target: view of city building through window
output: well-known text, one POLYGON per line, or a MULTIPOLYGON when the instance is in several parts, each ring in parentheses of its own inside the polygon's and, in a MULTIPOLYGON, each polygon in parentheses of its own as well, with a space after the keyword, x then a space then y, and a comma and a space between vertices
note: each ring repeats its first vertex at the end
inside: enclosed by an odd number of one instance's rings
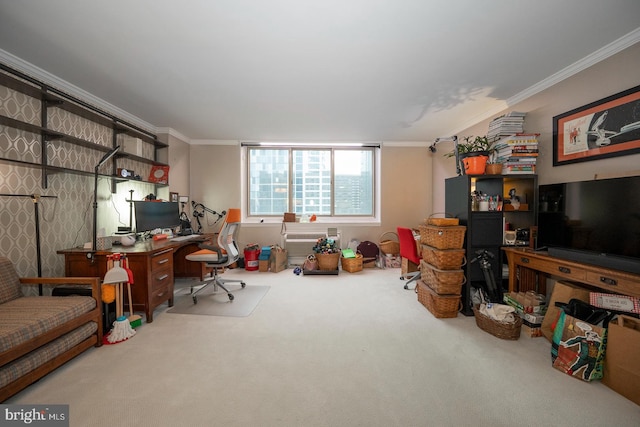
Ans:
POLYGON ((248 149, 249 190, 249 216, 279 216, 286 212, 294 212, 298 215, 341 216, 372 216, 374 212, 374 176, 375 152, 373 148, 274 148, 252 147, 248 149))

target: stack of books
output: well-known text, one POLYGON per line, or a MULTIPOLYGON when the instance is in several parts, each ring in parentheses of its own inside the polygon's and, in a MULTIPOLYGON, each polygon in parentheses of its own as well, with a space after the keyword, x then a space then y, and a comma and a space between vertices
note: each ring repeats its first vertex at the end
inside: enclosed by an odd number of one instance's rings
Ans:
POLYGON ((511 112, 509 113, 494 119, 490 122, 487 136, 490 141, 494 141, 506 136, 524 132, 524 120, 526 113, 520 112, 511 112))
POLYGON ((536 163, 539 152, 538 149, 538 139, 539 134, 535 133, 526 134, 524 133, 517 133, 498 140, 494 145, 496 162, 503 164, 502 174, 532 174, 536 173, 536 163))

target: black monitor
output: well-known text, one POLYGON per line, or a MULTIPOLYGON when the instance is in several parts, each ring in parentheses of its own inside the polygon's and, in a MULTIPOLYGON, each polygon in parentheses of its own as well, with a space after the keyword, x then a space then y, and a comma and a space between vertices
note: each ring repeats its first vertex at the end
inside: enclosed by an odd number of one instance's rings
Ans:
POLYGON ((180 225, 180 221, 179 202, 134 201, 136 228, 136 232, 142 232, 151 231, 156 229, 173 228, 180 225))
POLYGON ((538 214, 538 246, 547 247, 550 255, 557 257, 640 274, 640 196, 638 192, 640 188, 640 176, 541 185, 539 189, 540 200, 538 214))

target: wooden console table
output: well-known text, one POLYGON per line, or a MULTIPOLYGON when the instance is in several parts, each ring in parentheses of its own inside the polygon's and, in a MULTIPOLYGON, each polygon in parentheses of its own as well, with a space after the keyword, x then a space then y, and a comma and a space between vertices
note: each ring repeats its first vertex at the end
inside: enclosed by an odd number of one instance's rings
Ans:
POLYGON ((153 310, 166 301, 169 306, 173 306, 174 277, 199 277, 201 280, 206 273, 203 269, 202 263, 187 262, 183 259, 187 254, 199 250, 198 245, 204 242, 211 243, 215 234, 204 234, 187 240, 179 241, 168 239, 155 241, 151 239, 137 243, 132 246, 114 246, 111 250, 97 251, 93 259, 87 258, 91 251, 87 249, 76 248, 60 250, 56 252, 65 256, 65 275, 71 277, 104 277, 106 272, 107 256, 116 253, 126 254, 134 279, 132 290, 133 310, 145 312, 147 323, 153 322, 153 310))
POLYGON ((549 256, 546 252, 537 252, 529 248, 503 247, 507 256, 509 269, 509 292, 529 290, 530 284, 524 285, 525 289, 521 286, 523 279, 530 278, 530 272, 539 272, 538 277, 539 292, 544 293, 544 282, 547 276, 551 276, 579 283, 595 289, 618 294, 640 297, 640 275, 562 259, 549 256))

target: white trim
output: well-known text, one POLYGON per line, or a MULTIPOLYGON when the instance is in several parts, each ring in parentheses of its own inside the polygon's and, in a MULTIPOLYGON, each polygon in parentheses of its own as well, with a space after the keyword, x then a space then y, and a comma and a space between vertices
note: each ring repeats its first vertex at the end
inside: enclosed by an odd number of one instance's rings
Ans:
POLYGON ((431 143, 427 141, 383 141, 382 144, 383 147, 428 147, 431 143))
POLYGON ((638 28, 617 40, 599 49, 586 57, 555 73, 547 78, 514 96, 507 100, 507 105, 513 105, 522 101, 594 65, 627 48, 640 41, 640 28, 638 28))
POLYGON ((190 138, 173 129, 174 128, 164 127, 157 127, 155 133, 160 134, 167 134, 182 141, 186 143, 190 143, 190 138))
POLYGON ((190 145, 208 145, 225 146, 229 146, 240 145, 240 141, 236 140, 220 140, 200 139, 191 139, 189 142, 190 145))

